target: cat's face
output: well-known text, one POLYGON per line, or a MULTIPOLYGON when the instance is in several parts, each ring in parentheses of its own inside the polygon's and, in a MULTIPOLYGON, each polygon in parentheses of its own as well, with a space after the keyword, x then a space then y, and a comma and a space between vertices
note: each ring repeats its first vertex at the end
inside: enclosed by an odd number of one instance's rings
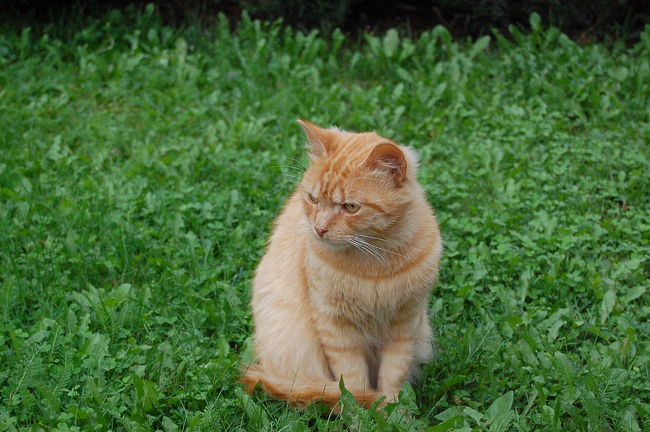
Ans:
POLYGON ((391 228, 399 221, 412 199, 409 183, 414 172, 415 158, 407 150, 374 133, 353 133, 330 129, 322 129, 308 122, 299 121, 305 130, 311 146, 311 163, 306 171, 299 190, 303 203, 308 231, 318 240, 336 249, 356 246, 361 247, 368 241, 390 237, 391 228), (413 167, 409 169, 409 158, 413 167))

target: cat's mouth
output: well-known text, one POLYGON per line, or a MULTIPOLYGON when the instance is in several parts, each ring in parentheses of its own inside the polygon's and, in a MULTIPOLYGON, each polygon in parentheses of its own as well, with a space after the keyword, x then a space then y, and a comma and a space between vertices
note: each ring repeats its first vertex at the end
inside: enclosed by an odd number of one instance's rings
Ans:
POLYGON ((333 250, 341 250, 345 249, 350 246, 344 239, 329 237, 326 235, 322 237, 314 233, 314 237, 318 243, 322 244, 333 250))

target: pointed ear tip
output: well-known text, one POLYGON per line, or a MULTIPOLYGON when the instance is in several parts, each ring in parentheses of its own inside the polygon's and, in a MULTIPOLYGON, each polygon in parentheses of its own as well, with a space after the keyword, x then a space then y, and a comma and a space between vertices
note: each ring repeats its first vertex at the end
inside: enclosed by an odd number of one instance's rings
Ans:
POLYGON ((312 133, 321 134, 324 129, 321 127, 307 120, 306 120, 299 118, 295 120, 298 122, 297 123, 301 126, 306 133, 312 133))
POLYGON ((312 128, 313 124, 310 122, 300 118, 297 118, 296 121, 306 132, 309 128, 312 128))

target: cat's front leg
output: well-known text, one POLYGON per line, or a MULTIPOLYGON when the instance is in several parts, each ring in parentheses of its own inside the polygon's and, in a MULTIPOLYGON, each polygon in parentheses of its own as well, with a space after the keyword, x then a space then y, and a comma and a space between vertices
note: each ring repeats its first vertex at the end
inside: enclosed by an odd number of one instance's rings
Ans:
POLYGON ((353 392, 357 392, 371 389, 368 378, 367 348, 365 340, 353 324, 344 320, 338 319, 321 314, 315 321, 317 333, 334 379, 338 381, 342 376, 346 387, 353 392))
POLYGON ((403 319, 393 324, 391 331, 380 352, 380 366, 378 380, 378 390, 382 393, 387 395, 389 401, 396 400, 403 383, 407 380, 416 360, 416 352, 417 344, 423 342, 418 340, 421 332, 419 330, 422 325, 427 323, 422 320, 426 320, 426 310, 411 317, 403 317, 403 319))

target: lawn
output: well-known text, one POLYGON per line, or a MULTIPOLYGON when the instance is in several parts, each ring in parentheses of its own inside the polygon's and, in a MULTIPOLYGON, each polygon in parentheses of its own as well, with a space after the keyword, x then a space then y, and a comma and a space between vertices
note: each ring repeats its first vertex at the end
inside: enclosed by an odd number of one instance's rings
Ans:
POLYGON ((225 430, 637 431, 650 429, 650 80, 650 26, 637 44, 578 45, 555 29, 543 29, 534 15, 529 32, 457 42, 440 26, 412 39, 393 31, 354 40, 338 32, 327 38, 245 19, 233 31, 223 19, 212 28, 168 28, 151 9, 142 14, 112 13, 100 20, 59 24, 37 31, 2 25, 0 41, 0 429, 40 431, 113 430, 225 430), (272 221, 296 183, 307 159, 296 117, 353 130, 373 130, 417 149, 421 159, 420 179, 437 214, 446 244, 441 276, 431 298, 432 324, 438 335, 438 357, 425 369, 420 383, 404 388, 401 402, 382 415, 355 407, 345 398, 343 416, 329 418, 321 405, 297 412, 260 394, 246 396, 237 384, 239 361, 250 357, 251 316, 248 306, 252 273, 262 255, 272 221))

